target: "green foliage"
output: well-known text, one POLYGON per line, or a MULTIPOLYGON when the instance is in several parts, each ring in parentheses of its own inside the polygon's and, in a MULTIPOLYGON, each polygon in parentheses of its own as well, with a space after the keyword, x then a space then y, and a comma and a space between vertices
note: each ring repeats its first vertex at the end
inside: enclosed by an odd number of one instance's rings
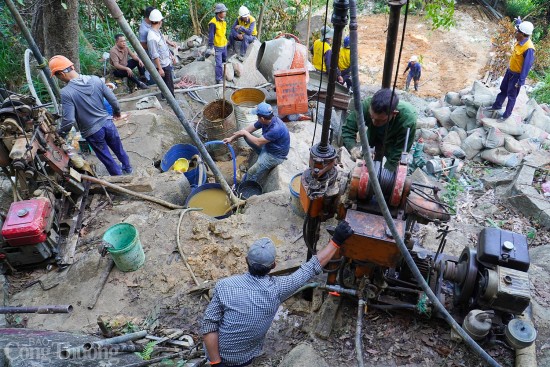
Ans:
POLYGON ((543 79, 540 81, 544 84, 542 86, 538 88, 533 91, 532 96, 539 104, 546 103, 550 103, 550 70, 547 70, 546 74, 545 74, 543 79))
POLYGON ((375 0, 374 4, 373 13, 376 14, 385 14, 389 13, 389 7, 386 0, 375 0))
POLYGON ((138 353, 137 354, 144 360, 150 360, 151 358, 151 356, 157 343, 158 342, 152 341, 151 341, 147 343, 142 352, 138 353))
POLYGON ((432 0, 427 2, 425 8, 426 14, 426 18, 431 21, 433 29, 441 28, 448 29, 455 25, 454 14, 456 0, 432 0))
POLYGON ((463 187, 457 179, 454 177, 452 177, 445 186, 445 192, 442 196, 441 199, 445 204, 449 205, 453 213, 456 213, 456 200, 460 193, 464 191, 463 187))
POLYGON ((530 14, 535 10, 536 6, 532 0, 507 0, 505 6, 505 15, 511 18, 515 18, 519 16, 524 17, 530 14))
POLYGON ((25 77, 23 67, 24 53, 26 43, 14 23, 13 18, 6 7, 0 7, 0 85, 4 84, 7 89, 16 91, 20 85, 24 83, 25 77))

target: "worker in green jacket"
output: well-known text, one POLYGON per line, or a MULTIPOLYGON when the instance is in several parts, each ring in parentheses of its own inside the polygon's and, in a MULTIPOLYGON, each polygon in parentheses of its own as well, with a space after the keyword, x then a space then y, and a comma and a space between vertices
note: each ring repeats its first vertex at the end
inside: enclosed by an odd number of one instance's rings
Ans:
MULTIPOLYGON (((367 130, 367 136, 370 146, 375 148, 375 160, 382 160, 382 156, 386 158, 385 168, 394 172, 399 163, 400 158, 403 151, 408 129, 408 138, 406 150, 410 150, 413 143, 416 129, 417 114, 413 106, 407 102, 400 102, 398 96, 394 94, 391 89, 381 89, 371 97, 362 101, 362 109, 367 130)), ((345 124, 342 128, 342 137, 346 148, 354 160, 362 157, 361 145, 357 141, 357 132, 358 132, 356 111, 354 109, 348 116, 345 124)))

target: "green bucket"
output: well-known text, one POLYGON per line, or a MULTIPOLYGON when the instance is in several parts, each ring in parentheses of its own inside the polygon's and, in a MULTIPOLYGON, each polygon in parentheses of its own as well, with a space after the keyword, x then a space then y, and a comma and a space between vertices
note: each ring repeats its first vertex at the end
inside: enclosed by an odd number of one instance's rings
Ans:
POLYGON ((103 235, 103 242, 106 243, 108 252, 110 253, 117 268, 124 272, 131 272, 140 268, 143 264, 145 260, 145 255, 139 238, 139 234, 137 230, 132 224, 126 223, 119 223, 109 228, 103 235))

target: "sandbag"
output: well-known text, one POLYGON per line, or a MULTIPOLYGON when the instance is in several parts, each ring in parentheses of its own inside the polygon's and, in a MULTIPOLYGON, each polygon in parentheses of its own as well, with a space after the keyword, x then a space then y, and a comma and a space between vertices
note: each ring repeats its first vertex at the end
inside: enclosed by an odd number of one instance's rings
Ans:
POLYGON ((520 142, 513 137, 508 135, 504 137, 504 148, 508 151, 512 153, 526 153, 526 151, 520 142))
POLYGON ((456 132, 459 136, 461 140, 462 141, 463 141, 467 138, 468 134, 467 134, 466 130, 463 129, 457 126, 455 126, 449 131, 453 131, 456 132))
POLYGON ((497 148, 500 147, 504 146, 504 135, 498 128, 494 127, 491 127, 487 129, 487 134, 486 138, 484 142, 484 146, 489 149, 497 148))
POLYGON ((452 112, 450 117, 453 124, 463 129, 467 129, 468 124, 472 122, 472 119, 475 124, 475 119, 469 116, 468 115, 468 107, 464 106, 459 106, 461 107, 458 107, 452 112))
POLYGON ((512 153, 508 151, 503 147, 498 148, 485 150, 481 152, 480 156, 485 160, 495 164, 507 167, 515 167, 520 164, 523 158, 523 153, 512 153))
POLYGON ((461 148, 461 141, 460 137, 457 132, 451 131, 446 137, 441 140, 440 146, 441 152, 444 156, 449 158, 454 156, 455 157, 463 159, 465 156, 465 152, 461 148))
POLYGON ((524 139, 519 141, 520 144, 526 154, 529 154, 536 151, 540 149, 541 144, 537 139, 527 138, 529 139, 524 139))
POLYGON ((480 82, 476 80, 473 84, 472 93, 474 97, 474 105, 478 107, 491 106, 495 100, 495 97, 490 89, 480 82))
POLYGON ((542 142, 547 139, 548 139, 549 134, 545 131, 533 125, 528 124, 524 124, 526 125, 523 125, 524 131, 524 133, 518 136, 516 139, 521 140, 529 138, 535 138, 542 142))
POLYGON ((533 109, 532 113, 528 119, 529 124, 537 127, 543 130, 548 133, 550 133, 550 117, 546 115, 545 111, 539 106, 538 105, 533 109))
POLYGON ((474 158, 484 147, 484 142, 486 137, 486 133, 483 128, 479 128, 472 131, 472 133, 462 142, 461 147, 465 153, 465 157, 468 159, 474 158))
POLYGON ((466 87, 468 88, 465 88, 459 91, 459 95, 462 97, 466 95, 471 94, 472 88, 470 87, 466 87))
POLYGON ((447 136, 449 132, 445 127, 439 127, 441 128, 437 129, 437 132, 440 138, 440 140, 447 136))
POLYGON ((425 140, 439 140, 439 136, 437 132, 433 130, 427 129, 422 128, 421 130, 420 128, 420 137, 424 138, 422 139, 425 140))
POLYGON ((432 112, 439 123, 442 126, 448 129, 449 129, 454 125, 450 118, 451 114, 451 109, 448 107, 442 107, 440 108, 432 109, 432 112))
POLYGON ((439 145, 439 141, 433 140, 425 140, 424 143, 424 153, 425 153, 431 156, 437 156, 441 155, 441 151, 439 145))
POLYGON ((522 135, 525 131, 524 125, 516 123, 510 119, 503 121, 498 120, 490 118, 482 118, 481 121, 483 126, 487 129, 493 127, 498 128, 502 132, 509 135, 517 136, 522 135))
POLYGON ((451 105, 456 106, 460 106, 464 104, 461 100, 461 97, 459 93, 453 92, 448 92, 445 97, 445 102, 451 105))
POLYGON ((422 128, 429 129, 435 128, 437 125, 437 119, 434 117, 423 117, 418 119, 416 125, 417 131, 422 128))

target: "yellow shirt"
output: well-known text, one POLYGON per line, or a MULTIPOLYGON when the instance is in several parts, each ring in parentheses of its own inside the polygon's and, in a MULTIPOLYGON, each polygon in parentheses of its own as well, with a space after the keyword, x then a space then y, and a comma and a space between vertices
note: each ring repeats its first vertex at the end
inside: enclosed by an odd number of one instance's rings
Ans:
POLYGON ((340 51, 338 63, 338 68, 342 71, 343 71, 349 68, 351 64, 350 61, 350 48, 341 48, 340 51))
MULTIPOLYGON (((238 19, 238 25, 242 26, 248 29, 251 24, 256 22, 256 19, 253 17, 249 15, 248 18, 248 22, 242 21, 240 16, 238 19)), ((255 23, 251 36, 257 36, 257 28, 255 23)))
POLYGON ((326 66, 326 62, 324 61, 324 57, 325 53, 331 50, 331 45, 326 42, 324 42, 319 39, 314 42, 313 49, 313 54, 312 63, 316 70, 324 72, 327 70, 326 66))
POLYGON ((510 61, 509 69, 513 72, 517 73, 521 73, 524 61, 524 53, 529 49, 534 49, 534 46, 530 38, 522 45, 516 42, 510 61))
POLYGON ((213 42, 215 47, 224 47, 227 45, 228 41, 226 37, 226 32, 227 24, 225 20, 218 20, 216 16, 211 19, 212 20, 208 23, 210 24, 214 24, 215 26, 214 40, 213 42))

